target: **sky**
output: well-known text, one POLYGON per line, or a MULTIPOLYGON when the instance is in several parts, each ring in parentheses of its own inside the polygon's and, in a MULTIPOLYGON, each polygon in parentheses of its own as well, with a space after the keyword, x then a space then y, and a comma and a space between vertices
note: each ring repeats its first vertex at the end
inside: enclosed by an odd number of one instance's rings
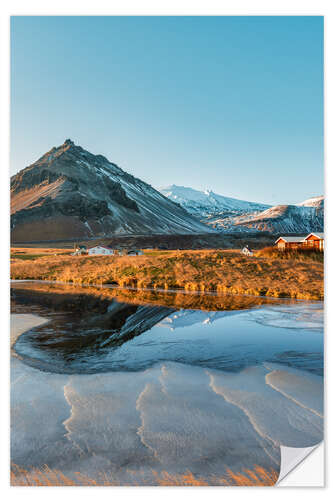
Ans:
POLYGON ((100 17, 16 16, 11 18, 11 175, 32 163, 53 147, 62 144, 67 137, 94 154, 102 154, 128 172, 156 187, 174 184, 201 190, 210 189, 220 194, 246 200, 273 204, 298 202, 323 193, 323 18, 310 16, 233 17, 100 17))

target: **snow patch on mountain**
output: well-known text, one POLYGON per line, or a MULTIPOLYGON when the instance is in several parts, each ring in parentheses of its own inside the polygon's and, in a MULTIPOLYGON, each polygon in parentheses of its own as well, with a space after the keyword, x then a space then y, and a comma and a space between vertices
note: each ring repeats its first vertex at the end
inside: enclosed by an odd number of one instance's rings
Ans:
POLYGON ((319 196, 311 198, 310 198, 298 204, 299 206, 314 207, 323 207, 324 203, 324 196, 322 195, 323 196, 319 196))
POLYGON ((172 185, 160 190, 165 196, 178 203, 192 214, 211 227, 221 232, 233 233, 238 232, 250 232, 265 231, 275 233, 305 233, 315 231, 323 231, 324 221, 324 196, 313 197, 296 205, 281 205, 273 206, 226 197, 215 193, 211 190, 199 191, 187 187, 172 185))
POLYGON ((227 211, 241 213, 247 213, 264 210, 270 206, 266 204, 246 201, 220 195, 208 189, 204 191, 199 191, 188 187, 173 185, 158 189, 163 195, 187 209, 191 214, 202 216, 210 216, 214 214, 222 213, 227 211))

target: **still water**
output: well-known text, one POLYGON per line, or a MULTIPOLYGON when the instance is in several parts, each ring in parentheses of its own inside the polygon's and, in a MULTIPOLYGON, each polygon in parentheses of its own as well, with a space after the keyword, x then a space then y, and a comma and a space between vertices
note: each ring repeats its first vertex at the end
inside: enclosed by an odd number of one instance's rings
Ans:
POLYGON ((113 290, 110 296, 101 297, 68 287, 27 284, 14 284, 12 290, 13 331, 11 392, 12 404, 12 462, 29 471, 46 465, 71 477, 79 472, 101 484, 105 474, 117 484, 159 484, 156 478, 166 472, 171 475, 191 473, 211 484, 219 484, 230 470, 236 473, 259 466, 278 473, 280 465, 280 446, 307 447, 321 442, 323 431, 323 302, 313 302, 257 299, 249 303, 246 299, 217 297, 198 302, 198 298, 186 296, 186 308, 178 307, 185 299, 156 293, 147 299, 134 292, 128 295, 113 290), (37 326, 28 324, 31 313, 47 320, 37 326), (22 318, 27 318, 27 330, 14 334, 22 318))

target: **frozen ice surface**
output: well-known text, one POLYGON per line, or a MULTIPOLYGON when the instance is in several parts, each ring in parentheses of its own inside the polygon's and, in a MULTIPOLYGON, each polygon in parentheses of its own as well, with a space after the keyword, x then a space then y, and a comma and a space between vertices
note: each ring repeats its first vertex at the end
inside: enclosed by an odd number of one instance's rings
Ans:
MULTIPOLYGON (((110 474, 119 481, 128 482, 132 476, 146 478, 154 485, 153 471, 157 473, 184 474, 188 471, 205 478, 212 484, 229 469, 240 473, 242 468, 253 469, 256 465, 279 471, 281 445, 292 447, 310 447, 322 441, 323 427, 322 331, 323 317, 322 304, 301 303, 291 306, 282 303, 236 314, 232 312, 177 311, 161 319, 162 311, 152 312, 150 318, 157 317, 155 326, 148 322, 148 329, 113 346, 97 344, 82 353, 82 364, 75 365, 73 373, 61 373, 64 362, 70 363, 66 341, 65 330, 58 330, 59 346, 36 340, 40 336, 49 339, 52 322, 33 327, 32 323, 25 323, 32 330, 23 333, 22 315, 13 315, 12 328, 17 332, 17 357, 12 357, 11 394, 11 461, 28 470, 45 464, 70 476, 80 472, 98 481, 101 473, 110 474), (90 363, 99 370, 89 374, 82 367, 90 363), (57 365, 57 373, 47 369, 53 362, 57 365)), ((142 308, 125 321, 127 335, 136 317, 142 326, 142 308)))

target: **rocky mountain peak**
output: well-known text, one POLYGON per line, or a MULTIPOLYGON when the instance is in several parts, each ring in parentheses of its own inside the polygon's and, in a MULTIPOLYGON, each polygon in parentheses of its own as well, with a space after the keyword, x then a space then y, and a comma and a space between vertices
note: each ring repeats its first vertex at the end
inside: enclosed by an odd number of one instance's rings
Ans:
POLYGON ((213 232, 210 228, 188 213, 181 207, 165 197, 143 181, 126 172, 103 156, 93 154, 76 144, 69 138, 62 145, 53 148, 32 164, 19 172, 11 178, 11 224, 13 241, 30 241, 85 238, 99 238, 117 234, 180 234, 213 232))

